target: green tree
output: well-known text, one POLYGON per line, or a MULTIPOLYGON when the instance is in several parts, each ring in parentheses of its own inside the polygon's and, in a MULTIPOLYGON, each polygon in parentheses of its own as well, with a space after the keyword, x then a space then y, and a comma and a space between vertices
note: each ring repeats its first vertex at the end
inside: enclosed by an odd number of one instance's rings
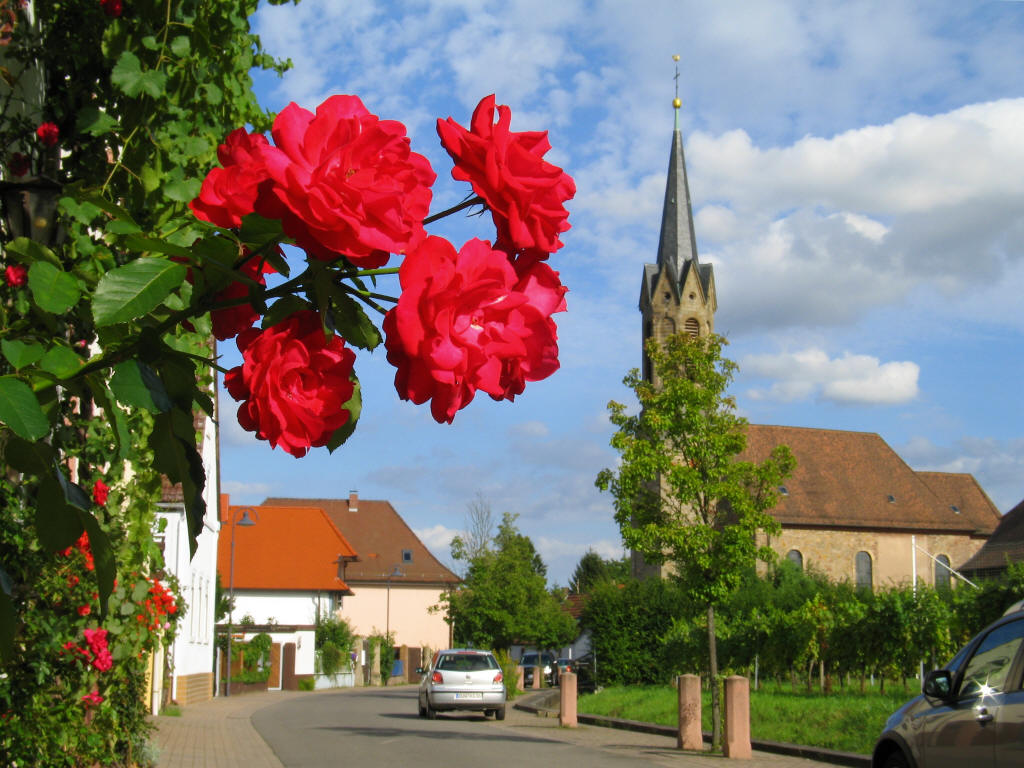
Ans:
POLYGON ((619 468, 602 470, 595 484, 614 495, 615 517, 626 545, 653 563, 668 563, 692 597, 706 611, 710 672, 712 684, 713 747, 721 742, 721 705, 717 682, 718 671, 714 610, 736 590, 757 559, 768 560, 773 556, 762 534, 776 532, 779 526, 770 513, 778 498, 778 488, 796 464, 787 446, 777 446, 768 458, 759 464, 738 459, 746 445, 746 420, 734 414, 735 402, 726 392, 737 366, 721 356, 726 340, 716 335, 693 338, 683 333, 668 337, 662 345, 654 338, 645 347, 654 371, 653 382, 643 378, 635 368, 623 381, 635 394, 641 408, 635 415, 614 400, 609 405, 610 419, 617 429, 610 444, 622 455, 619 468))
POLYGON ((630 576, 630 564, 628 558, 608 559, 603 558, 592 549, 588 549, 579 561, 570 579, 569 589, 572 594, 586 594, 597 584, 604 581, 625 582, 630 576))
MULTIPOLYGON (((490 546, 468 560, 464 582, 443 595, 441 602, 451 623, 456 644, 507 650, 514 642, 535 645, 542 648, 557 648, 575 639, 576 629, 574 620, 561 609, 561 600, 546 586, 546 566, 529 538, 518 531, 516 524, 517 515, 505 513, 490 546)), ((453 545, 452 557, 457 561, 466 561, 466 550, 453 545)))

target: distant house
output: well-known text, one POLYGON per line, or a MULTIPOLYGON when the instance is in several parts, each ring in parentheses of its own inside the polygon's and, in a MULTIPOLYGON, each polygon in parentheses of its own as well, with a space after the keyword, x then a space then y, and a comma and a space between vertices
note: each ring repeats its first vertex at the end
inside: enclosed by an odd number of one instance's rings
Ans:
POLYGON ((353 594, 344 578, 344 567, 358 558, 357 552, 320 507, 267 505, 255 507, 228 505, 226 497, 221 509, 221 532, 217 554, 217 567, 224 590, 233 589, 235 605, 231 618, 233 639, 240 642, 259 632, 269 633, 272 639, 270 690, 290 686, 298 679, 312 676, 315 671, 315 628, 319 618, 343 614, 342 598, 353 594))
POLYGON ((359 554, 359 561, 345 563, 344 579, 353 592, 342 601, 342 613, 358 634, 363 636, 390 631, 395 634, 396 644, 436 650, 450 646, 449 628, 441 612, 432 610, 439 602, 442 592, 458 582, 458 577, 435 558, 388 501, 360 499, 354 490, 347 499, 268 498, 257 508, 312 507, 324 510, 328 517, 359 554))
POLYGON ((1024 562, 1024 499, 1019 504, 1005 514, 993 533, 979 551, 964 564, 961 569, 968 578, 975 579, 983 578, 997 579, 1005 572, 1008 562, 1017 563, 1024 562))

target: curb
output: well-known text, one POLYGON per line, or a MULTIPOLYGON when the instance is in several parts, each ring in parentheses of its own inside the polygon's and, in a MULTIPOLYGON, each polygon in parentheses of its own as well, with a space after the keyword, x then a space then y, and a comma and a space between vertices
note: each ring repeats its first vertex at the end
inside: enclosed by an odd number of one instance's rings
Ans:
MULTIPOLYGON (((751 740, 752 749, 765 752, 809 759, 854 768, 871 768, 871 756, 815 747, 763 740, 751 740)), ((677 728, 651 723, 587 714, 577 714, 578 723, 602 727, 647 733, 675 738, 678 733, 677 728)), ((555 694, 548 691, 529 696, 522 702, 513 704, 515 709, 547 717, 557 717, 559 713, 555 694)), ((711 734, 705 731, 703 735, 705 743, 711 743, 711 734)))

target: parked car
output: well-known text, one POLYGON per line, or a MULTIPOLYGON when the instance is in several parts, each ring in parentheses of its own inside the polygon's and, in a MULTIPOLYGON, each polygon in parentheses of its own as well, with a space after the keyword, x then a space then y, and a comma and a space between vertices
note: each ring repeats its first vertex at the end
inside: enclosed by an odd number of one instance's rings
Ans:
POLYGON ((573 660, 573 667, 572 671, 577 675, 577 692, 593 692, 597 690, 596 681, 596 659, 594 653, 587 653, 573 660))
POLYGON ((473 649, 450 649, 435 652, 428 667, 416 669, 422 676, 418 691, 419 716, 434 719, 438 711, 481 711, 486 715, 494 715, 497 720, 505 720, 506 695, 502 671, 493 654, 489 651, 473 649))
POLYGON ((565 673, 573 671, 573 660, 569 658, 558 658, 556 661, 558 678, 565 673))
POLYGON ((534 669, 539 666, 543 667, 543 675, 548 685, 554 685, 557 672, 557 664, 553 653, 547 652, 536 652, 533 651, 524 653, 519 663, 524 669, 524 686, 528 688, 533 686, 533 679, 534 669))
POLYGON ((1021 684, 1024 671, 1024 613, 1015 605, 1006 615, 988 626, 974 638, 942 669, 929 672, 922 683, 923 694, 906 703, 890 717, 872 755, 872 768, 932 768, 951 766, 986 768, 1024 765, 1024 740, 1020 737, 1024 724, 1024 691, 1021 684))

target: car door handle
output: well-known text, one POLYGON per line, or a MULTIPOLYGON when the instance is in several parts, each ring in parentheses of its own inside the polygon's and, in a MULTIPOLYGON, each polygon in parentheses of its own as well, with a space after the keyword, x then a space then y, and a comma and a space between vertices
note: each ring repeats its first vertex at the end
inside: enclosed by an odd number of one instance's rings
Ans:
POLYGON ((992 714, 988 712, 987 708, 983 707, 977 708, 977 713, 976 720, 980 723, 985 723, 990 722, 995 718, 992 714))

